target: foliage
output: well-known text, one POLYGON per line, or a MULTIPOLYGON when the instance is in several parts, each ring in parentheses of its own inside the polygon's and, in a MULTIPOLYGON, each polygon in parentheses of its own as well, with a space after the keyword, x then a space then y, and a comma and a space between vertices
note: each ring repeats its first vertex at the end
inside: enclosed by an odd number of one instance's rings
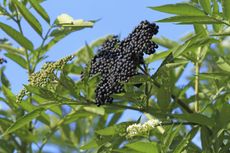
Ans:
POLYGON ((53 46, 71 33, 86 28, 93 27, 95 21, 85 21, 81 19, 76 20, 65 13, 52 22, 46 11, 40 4, 44 1, 26 0, 19 1, 15 0, 8 1, 4 0, 0 5, 0 15, 9 20, 15 22, 14 26, 0 20, 0 28, 21 47, 17 47, 4 38, 0 38, 0 51, 4 52, 6 56, 27 71, 30 82, 18 96, 12 92, 12 86, 5 74, 6 67, 2 66, 0 72, 0 89, 2 93, 0 99, 7 108, 0 111, 0 152, 6 153, 15 152, 45 152, 44 146, 51 144, 58 148, 63 152, 118 152, 125 152, 162 153, 169 152, 178 153, 183 152, 212 153, 224 153, 230 151, 230 107, 229 103, 230 95, 230 46, 227 40, 230 34, 230 0, 192 0, 186 3, 171 4, 160 6, 149 7, 150 9, 175 15, 168 18, 158 20, 158 22, 174 22, 180 25, 184 24, 193 26, 194 31, 183 37, 180 41, 176 42, 164 37, 152 39, 167 50, 159 52, 145 58, 145 66, 139 68, 143 76, 133 77, 125 86, 126 92, 112 95, 117 100, 112 104, 99 107, 94 105, 95 96, 94 91, 100 76, 88 77, 90 59, 94 56, 95 50, 103 43, 106 38, 99 39, 91 44, 87 45, 71 56, 52 63, 48 63, 38 72, 37 65, 46 59, 46 54, 53 46), (127 109, 137 110, 150 120, 142 124, 141 120, 118 123, 118 121, 127 109), (25 20, 40 37, 42 42, 38 47, 23 33, 22 20, 25 20), (178 85, 186 69, 193 68, 193 72, 187 79, 187 83, 182 87, 178 85), (128 136, 131 129, 138 126, 144 133, 128 136), (37 18, 38 14, 50 28, 44 29, 37 18), (196 135, 200 135, 201 148, 192 140, 196 135), (153 73, 151 67, 156 62, 161 62, 160 67, 153 73), (83 70, 85 77, 76 79, 70 76, 80 76, 83 70), (158 121, 154 126, 150 126, 151 121, 158 121), (141 87, 136 87, 136 83, 141 83, 141 87), (146 124, 148 130, 142 129, 146 124), (36 16, 31 10, 36 10, 36 16), (22 102, 16 103, 17 100, 22 102))

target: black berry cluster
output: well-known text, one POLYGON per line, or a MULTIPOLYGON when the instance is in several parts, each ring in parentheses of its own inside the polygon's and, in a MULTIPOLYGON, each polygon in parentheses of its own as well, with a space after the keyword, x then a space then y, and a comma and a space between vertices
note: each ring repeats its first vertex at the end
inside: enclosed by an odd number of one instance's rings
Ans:
POLYGON ((144 53, 149 54, 153 54, 158 46, 151 40, 152 36, 158 33, 158 27, 155 23, 151 23, 147 21, 142 21, 133 31, 133 32, 128 35, 128 37, 121 41, 115 36, 106 40, 98 51, 98 54, 92 59, 91 64, 90 75, 93 75, 99 73, 101 74, 101 80, 97 86, 96 91, 96 104, 99 106, 106 103, 110 103, 114 100, 110 96, 114 93, 119 93, 123 91, 123 86, 120 82, 127 82, 129 79, 131 77, 138 74, 137 70, 137 66, 144 63, 144 58, 143 60, 144 53))

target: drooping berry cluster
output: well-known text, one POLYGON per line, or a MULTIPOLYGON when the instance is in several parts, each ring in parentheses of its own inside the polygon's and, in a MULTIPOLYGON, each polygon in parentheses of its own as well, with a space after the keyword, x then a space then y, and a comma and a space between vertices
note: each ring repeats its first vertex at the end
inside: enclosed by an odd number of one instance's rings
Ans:
POLYGON ((149 54, 153 54, 158 46, 151 40, 152 36, 158 33, 158 27, 155 23, 151 23, 147 21, 142 21, 133 31, 129 36, 122 41, 120 41, 116 35, 106 40, 98 51, 98 54, 92 59, 91 64, 90 75, 93 75, 97 73, 101 73, 101 80, 97 86, 96 91, 96 104, 99 106, 106 103, 110 103, 114 100, 110 96, 114 93, 119 93, 123 90, 123 86, 120 82, 127 82, 129 79, 131 77, 138 74, 137 70, 137 66, 144 63, 144 58, 143 60, 144 53, 149 54))

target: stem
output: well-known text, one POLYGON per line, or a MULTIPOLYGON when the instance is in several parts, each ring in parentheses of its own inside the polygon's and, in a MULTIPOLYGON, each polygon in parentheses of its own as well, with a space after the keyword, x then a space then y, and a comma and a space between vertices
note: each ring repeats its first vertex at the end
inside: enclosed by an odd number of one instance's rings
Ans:
POLYGON ((200 125, 198 123, 190 122, 167 122, 159 124, 162 126, 173 125, 200 125))
MULTIPOLYGON (((145 95, 147 96, 146 99, 146 107, 148 110, 149 106, 149 100, 151 96, 150 94, 151 90, 152 89, 149 90, 148 84, 146 81, 145 86, 145 95)), ((145 64, 143 64, 145 72, 149 73, 148 72, 148 70, 145 64)))
POLYGON ((197 60, 195 64, 195 86, 194 84, 195 88, 194 86, 195 90, 195 112, 199 112, 200 108, 199 99, 199 78, 200 64, 200 53, 201 49, 199 46, 198 51, 197 60))
MULTIPOLYGON (((25 53, 27 64, 28 76, 29 78, 32 73, 33 73, 30 66, 30 62, 29 53, 28 49, 25 48, 25 53)), ((24 35, 21 24, 21 20, 19 16, 18 10, 16 9, 15 8, 16 12, 16 19, 14 20, 17 24, 20 32, 23 36, 24 35)), ((32 143, 29 143, 26 142, 22 143, 22 149, 25 150, 21 152, 25 152, 29 149, 30 150, 33 150, 31 149, 32 147, 32 143)), ((28 127, 29 125, 28 130, 33 129, 32 121, 30 121, 28 127)), ((31 105, 32 102, 32 95, 30 92, 29 97, 29 101, 31 105)))
MULTIPOLYGON (((45 42, 48 38, 51 31, 54 26, 54 23, 53 23, 48 30, 46 34, 42 39, 43 39, 41 44, 40 46, 41 50, 44 46, 45 42)), ((40 57, 40 52, 42 51, 38 51, 35 64, 33 68, 33 72, 34 72, 39 61, 40 57)))
POLYGON ((171 97, 174 101, 178 103, 178 105, 180 105, 185 111, 189 113, 193 113, 193 109, 192 111, 189 106, 184 102, 180 99, 178 98, 173 94, 172 93, 171 97))
MULTIPOLYGON (((183 109, 189 113, 193 113, 193 112, 190 108, 185 102, 180 99, 175 96, 177 95, 171 94, 171 98, 176 102, 177 102, 177 104, 183 108, 183 109)), ((161 88, 161 86, 156 80, 152 79, 152 78, 151 76, 151 81, 157 88, 161 88)), ((150 76, 150 74, 141 67, 139 67, 142 72, 146 75, 150 76)))
MULTIPOLYGON (((16 15, 17 13, 15 22, 17 23, 19 30, 22 35, 24 35, 21 24, 21 18, 20 20, 19 15, 17 9, 15 9, 16 11, 16 15)), ((28 49, 25 49, 25 53, 27 62, 27 66, 29 77, 30 75, 32 72, 31 73, 30 61, 29 56, 28 49)))

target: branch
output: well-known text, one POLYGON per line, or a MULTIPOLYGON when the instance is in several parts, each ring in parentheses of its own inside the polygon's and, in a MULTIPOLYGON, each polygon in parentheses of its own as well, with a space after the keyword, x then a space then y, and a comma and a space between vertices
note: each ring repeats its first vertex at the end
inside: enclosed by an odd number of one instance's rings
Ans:
MULTIPOLYGON (((178 98, 173 94, 171 94, 171 98, 180 106, 189 113, 193 113, 193 109, 192 111, 187 104, 180 99, 178 98)), ((152 79, 152 78, 151 76, 151 81, 157 88, 161 88, 161 86, 156 80, 152 79)), ((141 67, 139 67, 142 72, 146 75, 150 76, 150 74, 141 67)))

